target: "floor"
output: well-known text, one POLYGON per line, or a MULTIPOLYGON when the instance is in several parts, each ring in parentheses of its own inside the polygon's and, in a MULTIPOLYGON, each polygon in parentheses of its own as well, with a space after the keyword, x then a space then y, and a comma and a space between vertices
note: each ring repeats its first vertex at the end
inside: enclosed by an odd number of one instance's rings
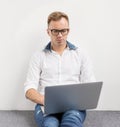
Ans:
MULTIPOLYGON (((0 127, 37 127, 34 120, 34 115, 33 111, 0 111, 0 127)), ((120 127, 120 111, 87 111, 87 116, 86 120, 84 124, 84 127, 120 127)))

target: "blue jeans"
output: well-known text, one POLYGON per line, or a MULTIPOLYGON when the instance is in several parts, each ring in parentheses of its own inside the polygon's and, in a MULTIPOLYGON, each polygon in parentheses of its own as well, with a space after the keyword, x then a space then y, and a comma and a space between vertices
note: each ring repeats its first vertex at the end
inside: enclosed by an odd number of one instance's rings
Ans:
POLYGON ((85 119, 86 115, 86 111, 72 110, 66 111, 65 113, 61 113, 57 114, 47 115, 45 116, 42 111, 41 108, 41 107, 38 103, 35 108, 35 112, 34 114, 35 120, 38 126, 39 127, 83 127, 83 123, 85 119))

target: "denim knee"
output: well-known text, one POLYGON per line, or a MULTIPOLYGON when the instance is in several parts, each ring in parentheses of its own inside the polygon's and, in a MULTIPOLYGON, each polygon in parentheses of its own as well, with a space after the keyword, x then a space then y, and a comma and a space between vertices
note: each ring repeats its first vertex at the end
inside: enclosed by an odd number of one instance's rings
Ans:
POLYGON ((82 123, 85 119, 86 115, 86 111, 73 110, 69 110, 64 113, 63 118, 68 116, 76 119, 77 117, 82 123))
POLYGON ((52 116, 47 116, 49 117, 45 117, 43 124, 43 127, 59 127, 59 123, 58 119, 52 116))
POLYGON ((72 110, 68 110, 70 111, 66 111, 63 116, 62 118, 61 125, 60 127, 83 127, 83 122, 85 118, 86 114, 86 112, 84 111, 72 110))

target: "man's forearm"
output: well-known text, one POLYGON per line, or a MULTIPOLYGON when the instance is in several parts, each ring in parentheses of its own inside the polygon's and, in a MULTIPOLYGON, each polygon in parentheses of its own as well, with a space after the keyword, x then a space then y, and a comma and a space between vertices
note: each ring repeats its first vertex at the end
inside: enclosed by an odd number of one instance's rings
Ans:
POLYGON ((35 103, 39 104, 44 105, 44 95, 40 94, 39 92, 32 88, 30 89, 26 92, 26 96, 27 98, 35 103))

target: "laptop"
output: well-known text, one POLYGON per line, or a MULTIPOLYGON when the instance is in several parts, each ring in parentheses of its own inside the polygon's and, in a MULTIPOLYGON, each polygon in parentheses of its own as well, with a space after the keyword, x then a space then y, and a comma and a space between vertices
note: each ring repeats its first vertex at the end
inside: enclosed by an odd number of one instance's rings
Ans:
POLYGON ((49 114, 60 113, 65 112, 65 111, 74 109, 79 110, 93 109, 97 107, 98 102, 100 95, 103 82, 101 81, 99 82, 91 82, 87 83, 71 84, 67 85, 49 86, 45 87, 45 104, 44 108, 45 114, 49 114))

